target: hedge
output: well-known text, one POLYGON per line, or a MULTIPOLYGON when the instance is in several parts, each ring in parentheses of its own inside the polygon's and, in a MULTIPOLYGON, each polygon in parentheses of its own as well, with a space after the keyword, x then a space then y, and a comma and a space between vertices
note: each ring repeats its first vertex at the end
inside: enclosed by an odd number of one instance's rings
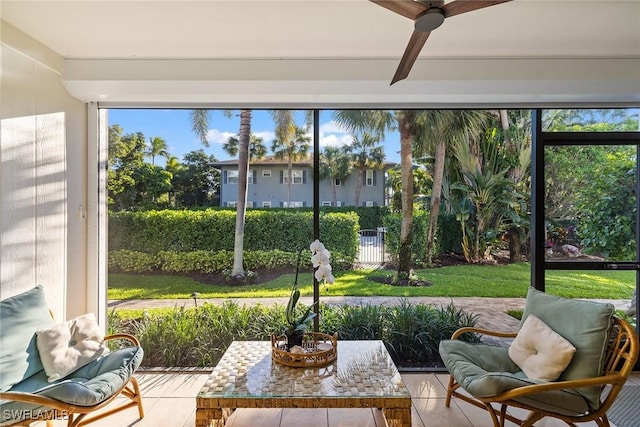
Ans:
MULTIPOLYGON (((167 210, 136 212, 125 212, 111 213, 109 217, 109 250, 130 250, 154 255, 164 251, 176 252, 209 251, 233 251, 236 211, 207 209, 183 211, 167 210)), ((292 252, 308 247, 312 240, 313 232, 313 212, 282 210, 248 210, 245 219, 244 251, 275 250, 292 252)), ((353 212, 339 213, 328 212, 320 214, 320 235, 323 242, 331 251, 340 253, 346 257, 356 258, 359 246, 359 219, 357 214, 353 212)))
MULTIPOLYGON (((168 273, 199 273, 203 274, 222 273, 226 270, 231 270, 233 263, 233 251, 193 251, 187 252, 161 251, 154 255, 142 252, 126 250, 109 251, 108 263, 109 271, 115 273, 137 273, 161 271, 168 273)), ((295 268, 298 254, 297 252, 289 252, 277 250, 270 251, 245 251, 243 255, 244 267, 249 270, 289 268, 295 268)), ((351 268, 353 264, 353 259, 345 257, 342 253, 331 251, 331 264, 335 270, 346 270, 351 268)), ((306 249, 306 253, 301 256, 302 267, 311 268, 310 251, 306 249)))

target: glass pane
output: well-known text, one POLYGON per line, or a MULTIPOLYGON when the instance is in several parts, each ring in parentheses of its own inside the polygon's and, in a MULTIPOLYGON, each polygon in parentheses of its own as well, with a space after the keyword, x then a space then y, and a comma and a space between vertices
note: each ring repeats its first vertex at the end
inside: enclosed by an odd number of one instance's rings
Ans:
POLYGON ((640 131, 640 109, 636 108, 628 109, 571 109, 543 110, 542 115, 542 130, 545 132, 636 132, 640 131))
POLYGON ((637 248, 635 243, 636 215, 636 146, 550 146, 545 148, 545 209, 546 231, 545 240, 547 260, 560 261, 635 261, 637 248))

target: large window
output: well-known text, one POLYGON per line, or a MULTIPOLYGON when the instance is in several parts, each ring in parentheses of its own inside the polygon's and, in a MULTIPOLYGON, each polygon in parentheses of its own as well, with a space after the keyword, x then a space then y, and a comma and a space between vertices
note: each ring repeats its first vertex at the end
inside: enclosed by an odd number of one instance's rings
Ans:
MULTIPOLYGON (((536 148, 533 159, 533 172, 532 211, 533 215, 532 280, 536 288, 545 290, 546 286, 559 286, 548 281, 545 275, 546 270, 603 270, 637 272, 627 276, 627 285, 635 287, 640 276, 638 201, 639 184, 638 157, 640 146, 640 133, 638 129, 638 109, 620 110, 538 110, 536 116, 536 148)), ((571 286, 568 281, 561 286, 571 286)))

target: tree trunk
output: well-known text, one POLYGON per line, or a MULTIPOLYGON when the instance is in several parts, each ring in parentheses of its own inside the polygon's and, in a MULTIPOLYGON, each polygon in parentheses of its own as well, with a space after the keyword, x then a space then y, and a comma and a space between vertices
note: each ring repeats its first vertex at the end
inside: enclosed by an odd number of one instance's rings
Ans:
POLYGON ((508 234, 509 240, 509 252, 510 262, 519 262, 522 260, 521 245, 520 233, 517 227, 513 226, 514 227, 510 227, 508 234))
POLYGON ((244 278, 245 274, 243 266, 243 252, 244 230, 247 195, 249 159, 251 124, 252 110, 241 110, 240 117, 239 142, 238 183, 238 193, 236 209, 237 212, 236 217, 234 247, 234 258, 231 276, 235 278, 244 278))
POLYGON ((413 124, 408 119, 405 112, 403 112, 399 121, 400 141, 401 179, 401 195, 402 215, 399 250, 398 278, 405 277, 409 277, 411 267, 412 255, 413 201, 412 139, 413 141, 412 128, 413 124))
POLYGON ((337 204, 337 194, 335 182, 335 178, 331 177, 330 178, 332 193, 332 198, 333 198, 332 202, 332 206, 336 206, 337 204))
POLYGON ((441 203, 442 185, 444 173, 444 166, 446 155, 446 145, 443 139, 439 139, 436 143, 434 172, 429 221, 427 233, 426 252, 427 263, 431 266, 433 262, 434 243, 437 227, 440 203, 441 203))
POLYGON ((288 181, 288 187, 287 185, 288 193, 288 202, 287 207, 289 208, 293 207, 291 205, 291 194, 293 178, 292 173, 292 160, 290 154, 288 157, 288 176, 289 174, 288 181))
POLYGON ((354 204, 357 208, 359 205, 360 194, 362 186, 363 174, 364 173, 363 169, 359 169, 358 174, 358 179, 356 187, 355 200, 354 204))

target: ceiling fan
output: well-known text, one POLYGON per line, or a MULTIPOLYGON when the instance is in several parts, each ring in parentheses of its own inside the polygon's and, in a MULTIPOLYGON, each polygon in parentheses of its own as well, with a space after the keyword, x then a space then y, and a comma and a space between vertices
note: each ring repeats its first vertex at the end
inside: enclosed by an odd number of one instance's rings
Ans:
POLYGON ((415 28, 391 82, 391 85, 407 77, 421 50, 425 44, 431 32, 439 27, 444 22, 445 18, 499 4, 508 2, 513 0, 455 0, 445 4, 444 0, 369 0, 391 11, 413 20, 415 24, 415 28))

